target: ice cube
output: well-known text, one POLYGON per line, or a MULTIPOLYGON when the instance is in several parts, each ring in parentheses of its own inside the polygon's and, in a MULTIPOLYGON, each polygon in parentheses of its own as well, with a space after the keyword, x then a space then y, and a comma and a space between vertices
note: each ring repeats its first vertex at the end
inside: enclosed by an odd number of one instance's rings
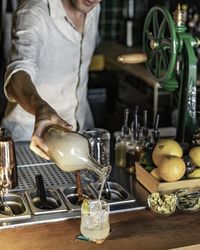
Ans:
POLYGON ((109 219, 109 213, 107 211, 103 210, 100 215, 99 219, 101 223, 104 223, 108 221, 109 219))
POLYGON ((82 218, 81 224, 82 224, 84 228, 86 228, 90 230, 95 228, 99 226, 99 218, 95 216, 88 215, 84 215, 82 218))
POLYGON ((100 211, 101 213, 102 209, 101 201, 97 200, 94 201, 92 201, 89 203, 90 211, 91 214, 95 214, 98 215, 100 211))

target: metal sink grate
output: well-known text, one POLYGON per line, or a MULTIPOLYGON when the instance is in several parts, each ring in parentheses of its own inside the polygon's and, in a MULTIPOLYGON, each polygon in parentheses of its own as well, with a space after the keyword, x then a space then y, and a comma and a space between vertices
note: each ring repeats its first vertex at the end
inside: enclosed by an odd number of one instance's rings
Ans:
POLYGON ((18 166, 25 165, 41 164, 45 163, 49 163, 50 162, 38 156, 29 149, 29 143, 17 143, 16 142, 15 147, 17 162, 18 166))
MULTIPOLYGON (((36 187, 35 180, 35 176, 39 174, 43 176, 44 183, 46 187, 53 186, 61 186, 71 184, 75 184, 75 172, 64 172, 60 169, 54 163, 41 158, 33 153, 29 148, 29 143, 15 143, 15 147, 18 170, 18 187, 15 188, 15 190, 25 190, 36 187)), ((97 176, 92 172, 88 170, 80 170, 82 176, 81 181, 85 182, 97 181, 97 176)))
POLYGON ((18 169, 18 185, 17 189, 24 189, 24 190, 35 187, 35 176, 39 174, 41 174, 43 177, 44 182, 45 186, 57 186, 76 183, 75 182, 75 177, 74 173, 64 173, 60 170, 59 170, 57 166, 53 164, 47 164, 49 165, 45 165, 31 166, 32 165, 26 166, 19 166, 18 169))

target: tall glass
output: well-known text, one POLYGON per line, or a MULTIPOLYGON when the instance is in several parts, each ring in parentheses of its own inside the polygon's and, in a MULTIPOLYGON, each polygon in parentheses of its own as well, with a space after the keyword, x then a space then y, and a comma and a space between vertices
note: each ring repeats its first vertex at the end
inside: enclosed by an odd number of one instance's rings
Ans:
POLYGON ((93 128, 95 129, 87 130, 84 134, 84 136, 88 139, 90 146, 90 150, 91 154, 96 161, 105 166, 111 165, 110 164, 110 133, 108 130, 101 128, 93 128))
POLYGON ((84 200, 81 209, 81 223, 80 230, 82 234, 83 235, 87 238, 92 241, 96 241, 103 240, 108 236, 110 231, 109 212, 110 212, 108 203, 102 200, 84 200))

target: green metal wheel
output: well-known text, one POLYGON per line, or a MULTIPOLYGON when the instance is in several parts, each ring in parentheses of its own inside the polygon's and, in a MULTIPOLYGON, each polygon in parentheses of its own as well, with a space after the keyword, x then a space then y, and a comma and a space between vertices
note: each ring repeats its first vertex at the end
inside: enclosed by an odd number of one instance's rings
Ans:
POLYGON ((146 54, 148 59, 146 63, 147 68, 151 74, 154 79, 159 82, 162 87, 170 91, 173 91, 177 89, 179 84, 176 80, 175 76, 176 74, 175 70, 176 66, 177 50, 177 45, 178 43, 176 33, 175 23, 166 7, 155 6, 149 11, 145 20, 144 26, 143 37, 143 49, 146 54))

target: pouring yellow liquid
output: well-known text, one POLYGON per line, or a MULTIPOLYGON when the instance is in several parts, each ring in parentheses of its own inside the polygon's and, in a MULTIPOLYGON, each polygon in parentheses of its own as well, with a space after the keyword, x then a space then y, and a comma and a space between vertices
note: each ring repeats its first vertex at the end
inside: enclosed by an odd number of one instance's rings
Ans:
POLYGON ((49 156, 51 160, 55 162, 58 167, 62 170, 66 172, 77 171, 77 170, 86 169, 94 171, 99 177, 102 182, 99 198, 100 199, 104 184, 111 171, 111 166, 103 166, 93 158, 90 154, 89 142, 87 138, 80 134, 75 132, 69 131, 59 127, 53 126, 55 127, 51 127, 44 131, 43 136, 44 140, 47 145, 49 149, 49 156))
POLYGON ((83 169, 88 169, 94 171, 99 177, 101 181, 101 188, 100 188, 98 200, 91 201, 99 205, 98 210, 89 214, 90 215, 82 213, 81 220, 81 233, 91 240, 98 240, 105 239, 109 233, 110 228, 109 219, 109 207, 105 202, 100 200, 104 185, 107 178, 111 171, 111 166, 104 166, 99 163, 91 156, 90 152, 89 143, 88 139, 81 134, 69 131, 64 131, 62 128, 52 127, 44 132, 43 137, 49 149, 49 156, 51 160, 55 162, 60 169, 66 172, 76 171, 83 169))

